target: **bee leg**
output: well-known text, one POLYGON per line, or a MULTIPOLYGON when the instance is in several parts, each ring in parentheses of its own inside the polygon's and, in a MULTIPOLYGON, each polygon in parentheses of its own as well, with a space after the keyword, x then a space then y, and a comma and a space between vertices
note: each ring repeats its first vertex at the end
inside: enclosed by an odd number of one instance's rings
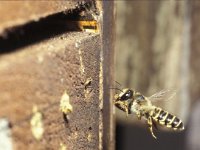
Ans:
POLYGON ((125 104, 124 104, 126 115, 127 118, 129 113, 128 106, 127 108, 125 104))
POLYGON ((127 118, 129 113, 129 112, 128 108, 125 103, 120 101, 115 101, 117 102, 114 102, 117 107, 126 113, 127 118))
POLYGON ((126 117, 128 117, 129 112, 128 108, 124 102, 123 103, 124 110, 126 114, 126 117))
POLYGON ((148 117, 147 123, 150 131, 152 135, 156 140, 157 138, 153 132, 153 122, 151 117, 148 117))
POLYGON ((140 113, 137 113, 136 115, 139 121, 140 119, 141 121, 141 117, 142 117, 140 113))
POLYGON ((126 109, 126 117, 128 117, 128 116, 129 112, 128 114, 128 109, 126 109))
POLYGON ((158 128, 155 122, 152 120, 153 126, 154 126, 157 131, 158 129, 158 128))

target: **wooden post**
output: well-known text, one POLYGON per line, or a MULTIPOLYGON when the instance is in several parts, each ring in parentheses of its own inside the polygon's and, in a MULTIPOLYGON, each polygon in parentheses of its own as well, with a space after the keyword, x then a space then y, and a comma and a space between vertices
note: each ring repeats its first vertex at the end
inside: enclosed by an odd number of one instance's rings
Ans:
MULTIPOLYGON (((0 81, 0 118, 5 118, 8 122, 7 128, 11 131, 11 140, 12 146, 16 149, 110 149, 114 149, 114 141, 112 109, 112 101, 109 89, 113 80, 113 25, 113 2, 98 2, 93 1, 71 2, 61 3, 63 2, 18 2, 1 2, 0 7, 5 8, 0 10, 1 17, 5 17, 0 26, 0 81), (6 7, 12 8, 12 12, 6 12, 6 7), (17 18, 11 17, 16 13, 17 18)), ((0 132, 4 131, 6 127, 0 130, 0 132)))

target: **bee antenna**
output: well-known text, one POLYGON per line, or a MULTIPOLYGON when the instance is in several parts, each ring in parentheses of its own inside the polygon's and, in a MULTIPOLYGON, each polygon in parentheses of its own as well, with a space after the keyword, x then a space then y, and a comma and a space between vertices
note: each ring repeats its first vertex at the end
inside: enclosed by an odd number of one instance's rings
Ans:
POLYGON ((115 81, 119 86, 122 86, 119 82, 115 81))
POLYGON ((124 93, 121 89, 117 88, 111 88, 113 87, 109 88, 109 89, 113 89, 118 90, 124 93))

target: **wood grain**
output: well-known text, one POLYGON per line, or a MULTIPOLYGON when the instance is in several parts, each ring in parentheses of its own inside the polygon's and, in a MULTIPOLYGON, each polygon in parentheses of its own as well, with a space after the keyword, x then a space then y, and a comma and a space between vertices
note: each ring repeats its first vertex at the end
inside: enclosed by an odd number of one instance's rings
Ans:
MULTIPOLYGON (((28 1, 20 6, 21 1, 9 4, 5 2, 3 5, 8 8, 13 7, 13 12, 22 7, 24 12, 32 8, 32 12, 25 14, 17 12, 18 19, 11 13, 8 18, 4 15, 4 21, 0 26, 3 32, 11 27, 20 25, 20 30, 26 32, 22 34, 32 36, 33 42, 23 44, 26 40, 26 36, 20 36, 22 44, 17 47, 10 47, 8 52, 6 49, 0 54, 0 110, 1 108, 0 117, 9 120, 12 134, 11 138, 15 149, 76 149, 114 149, 114 129, 111 93, 108 90, 113 81, 113 36, 114 30, 110 24, 114 22, 113 13, 114 7, 113 2, 97 2, 97 9, 103 11, 95 18, 98 22, 101 28, 98 33, 90 33, 77 30, 63 30, 57 34, 48 34, 48 36, 38 40, 37 35, 33 33, 34 30, 23 30, 27 23, 34 18, 39 19, 38 26, 40 26, 41 21, 40 17, 48 18, 51 13, 56 14, 60 11, 77 7, 75 2, 68 2, 58 7, 54 5, 63 1, 47 2, 46 7, 42 10, 44 3, 34 3, 31 5, 28 1), (39 113, 42 114, 41 120, 43 125, 44 132, 41 139, 37 139, 31 131, 31 120, 34 114, 32 109, 36 106, 39 113), (71 112, 64 115, 60 110, 60 101, 65 91, 69 97, 71 112), (110 17, 106 17, 108 12, 110 17)), ((51 27, 51 23, 42 25, 48 32, 52 32, 53 28, 49 28, 48 25, 51 27)), ((61 18, 60 27, 67 26, 65 18, 61 18)), ((77 15, 84 15, 88 13, 94 13, 90 10, 86 10, 77 15)), ((48 33, 38 32, 38 36, 42 34, 48 33)), ((34 29, 35 24, 31 24, 34 29)), ((0 33, 2 38, 4 33, 0 33)))

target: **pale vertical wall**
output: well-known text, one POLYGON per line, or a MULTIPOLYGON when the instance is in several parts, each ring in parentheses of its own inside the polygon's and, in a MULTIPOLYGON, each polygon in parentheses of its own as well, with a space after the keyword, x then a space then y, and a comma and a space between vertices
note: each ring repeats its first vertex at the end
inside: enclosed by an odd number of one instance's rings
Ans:
MULTIPOLYGON (((176 97, 171 100, 158 103, 158 105, 178 116, 187 123, 188 113, 190 110, 190 99, 195 98, 190 96, 190 92, 195 91, 192 87, 190 82, 191 78, 190 69, 191 65, 190 63, 193 58, 191 55, 191 47, 190 43, 191 39, 191 19, 191 4, 184 1, 155 1, 151 2, 145 1, 116 1, 117 13, 116 57, 116 80, 121 83, 125 87, 130 87, 135 89, 148 96, 162 89, 172 89, 177 91, 176 97)), ((126 116, 122 115, 122 119, 126 116)))

